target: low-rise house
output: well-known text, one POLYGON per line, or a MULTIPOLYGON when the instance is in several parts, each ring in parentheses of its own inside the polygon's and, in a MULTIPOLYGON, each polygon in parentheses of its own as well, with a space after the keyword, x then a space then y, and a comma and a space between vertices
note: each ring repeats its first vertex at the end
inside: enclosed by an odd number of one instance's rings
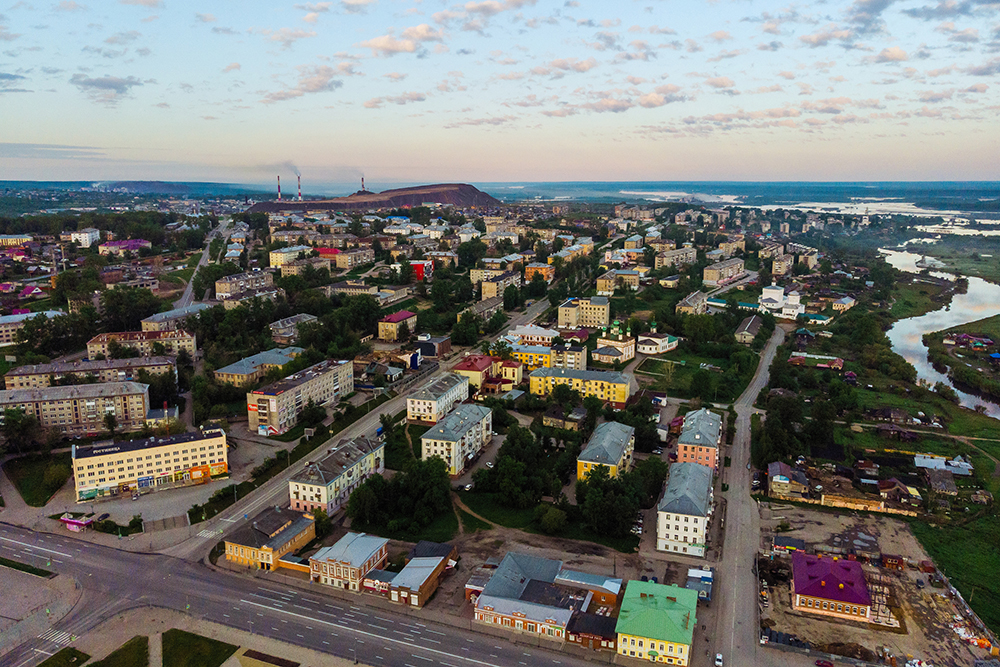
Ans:
POLYGON ((675 311, 677 313, 697 315, 698 314, 704 314, 708 312, 708 297, 704 292, 696 291, 687 296, 676 304, 675 311))
POLYGON ((266 509, 255 516, 247 523, 234 531, 225 540, 225 556, 227 561, 250 568, 273 570, 289 565, 281 560, 283 556, 304 546, 315 538, 315 521, 312 515, 275 507, 266 509))
POLYGON ((627 583, 616 626, 618 654, 659 663, 678 665, 688 665, 691 657, 694 630, 697 624, 696 616, 698 593, 692 590, 650 582, 632 580, 627 583))
POLYGON ((798 468, 793 468, 782 462, 772 462, 768 466, 769 495, 799 498, 808 497, 809 483, 804 472, 798 468))
POLYGON ((539 275, 544 279, 546 283, 551 284, 555 278, 555 267, 549 264, 533 262, 525 265, 524 279, 526 283, 530 283, 534 278, 535 275, 539 275))
POLYGON ((635 440, 635 428, 616 422, 603 422, 597 426, 577 460, 577 478, 584 481, 595 468, 602 467, 607 469, 609 477, 616 477, 628 471, 631 466, 635 440))
POLYGON ((844 312, 853 307, 856 303, 856 301, 853 297, 845 296, 835 301, 831 304, 835 312, 844 312))
POLYGON ((747 345, 752 343, 758 334, 763 323, 762 319, 757 315, 753 315, 744 319, 739 326, 735 334, 736 342, 747 345))
POLYGON ((657 507, 657 550, 701 557, 705 556, 708 529, 713 509, 712 470, 706 466, 691 462, 671 464, 666 489, 657 507))
POLYGON ((536 345, 551 346, 553 339, 559 336, 559 332, 553 329, 548 329, 532 324, 526 325, 519 325, 509 332, 508 336, 523 345, 536 345))
POLYGON ((861 564, 856 561, 842 559, 835 556, 811 555, 797 551, 792 553, 792 583, 791 588, 792 608, 797 611, 862 622, 871 620, 871 598, 861 564))
POLYGON ((388 539, 362 533, 349 532, 332 546, 323 548, 310 557, 310 572, 312 581, 356 592, 361 590, 363 580, 373 570, 382 569, 388 561, 388 539))
POLYGON ((415 333, 417 322, 417 315, 407 310, 401 310, 386 316, 381 319, 378 324, 378 338, 383 341, 392 342, 400 340, 401 334, 405 327, 405 331, 409 334, 415 333))
POLYGON ((587 410, 579 406, 568 411, 563 406, 557 405, 552 405, 544 412, 542 420, 543 426, 554 428, 578 431, 580 427, 580 423, 587 417, 587 410))
POLYGON ((273 341, 280 345, 291 345, 298 341, 299 335, 299 329, 301 325, 317 321, 318 317, 305 313, 301 313, 278 321, 271 323, 269 327, 273 341))
POLYGON ((422 458, 425 460, 435 455, 445 461, 450 476, 454 477, 460 475, 469 464, 475 460, 492 438, 492 410, 481 405, 460 404, 452 412, 421 436, 422 458))
POLYGON ((317 509, 323 509, 327 516, 331 516, 345 506, 350 494, 369 477, 384 472, 384 442, 363 437, 352 439, 341 439, 337 444, 327 448, 325 454, 316 462, 308 463, 304 469, 292 477, 288 483, 290 503, 290 508, 298 511, 313 512, 317 509))
POLYGON ((657 326, 654 321, 649 332, 645 333, 639 335, 637 343, 637 352, 646 355, 656 355, 663 354, 677 348, 679 341, 677 337, 664 333, 657 333, 657 326))
POLYGON ((447 355, 451 353, 451 336, 432 336, 428 334, 422 334, 418 336, 416 343, 416 348, 421 352, 421 356, 427 358, 439 358, 447 355))
POLYGON ((270 370, 282 367, 304 351, 302 348, 294 347, 278 348, 261 352, 214 371, 214 377, 217 382, 239 386, 243 386, 257 381, 264 377, 270 370))
POLYGON ((946 495, 955 496, 959 493, 955 483, 953 475, 950 470, 932 468, 925 471, 929 486, 933 492, 946 495))

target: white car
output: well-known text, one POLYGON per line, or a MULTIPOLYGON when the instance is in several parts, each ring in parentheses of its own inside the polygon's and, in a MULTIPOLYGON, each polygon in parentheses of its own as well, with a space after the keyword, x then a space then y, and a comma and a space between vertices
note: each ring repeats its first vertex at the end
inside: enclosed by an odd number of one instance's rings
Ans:
POLYGON ((491 469, 495 466, 494 465, 492 461, 490 461, 486 463, 486 467, 490 469, 491 469))
POLYGON ((723 657, 721 653, 717 653, 715 657, 715 659, 714 663, 715 667, 723 667, 723 657))

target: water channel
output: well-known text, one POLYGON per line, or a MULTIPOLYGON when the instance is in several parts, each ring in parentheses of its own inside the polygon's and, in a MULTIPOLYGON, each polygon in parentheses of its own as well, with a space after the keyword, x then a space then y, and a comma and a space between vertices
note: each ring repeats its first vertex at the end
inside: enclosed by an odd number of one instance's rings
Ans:
MULTIPOLYGON (((927 349, 921 340, 924 334, 949 328, 995 315, 1000 313, 1000 286, 977 277, 968 277, 968 291, 964 294, 954 294, 949 304, 935 311, 897 321, 887 333, 894 351, 902 356, 916 368, 918 378, 934 384, 939 381, 955 388, 949 377, 935 370, 927 358, 927 349)), ((888 263, 901 271, 917 273, 921 270, 915 263, 921 259, 919 254, 880 249, 888 263)), ((988 415, 1000 419, 1000 405, 954 388, 963 407, 974 408, 978 405, 983 405, 988 415)), ((933 277, 954 280, 953 275, 931 271, 933 277)))

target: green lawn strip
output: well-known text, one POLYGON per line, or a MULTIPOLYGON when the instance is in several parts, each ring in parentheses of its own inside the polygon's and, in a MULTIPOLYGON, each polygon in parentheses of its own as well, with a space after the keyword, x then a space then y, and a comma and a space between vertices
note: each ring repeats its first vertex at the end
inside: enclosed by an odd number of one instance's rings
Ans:
POLYGON ((939 526, 933 526, 917 520, 910 521, 913 532, 937 565, 980 617, 995 632, 1000 632, 1000 591, 995 585, 996 574, 1000 569, 1000 552, 996 548, 996 537, 1000 532, 1000 519, 995 512, 964 525, 958 525, 954 522, 939 526))
POLYGON ((414 455, 415 458, 419 459, 422 455, 422 447, 421 436, 432 427, 425 425, 420 425, 412 424, 407 427, 414 455))
POLYGON ((417 542, 421 540, 436 542, 446 542, 454 538, 459 529, 458 518, 452 510, 443 513, 427 526, 417 531, 391 531, 384 527, 373 527, 360 524, 352 524, 352 530, 358 530, 390 539, 411 542, 417 542))
POLYGON ((471 533, 482 530, 490 530, 493 526, 486 522, 479 519, 468 512, 458 509, 459 516, 460 516, 464 533, 471 533))
POLYGON ((163 667, 219 667, 240 647, 177 629, 172 629, 165 632, 162 639, 163 653, 163 667))
POLYGON ((34 454, 9 460, 3 467, 9 479, 17 488, 26 504, 35 507, 43 507, 62 486, 66 481, 71 473, 71 453, 65 452, 48 457, 38 454, 34 454), (51 466, 58 466, 62 469, 60 473, 46 480, 46 470, 51 466))
MULTIPOLYGON (((494 494, 459 491, 459 495, 463 503, 472 511, 493 523, 535 534, 546 534, 540 528, 535 520, 535 508, 521 510, 505 507, 495 501, 494 494)), ((596 534, 582 522, 570 520, 562 531, 552 536, 598 543, 626 553, 632 553, 639 542, 639 537, 617 538, 596 534)))
POLYGON ((135 636, 101 661, 92 663, 87 667, 149 667, 149 641, 147 636, 135 636))
POLYGON ((67 647, 62 649, 41 663, 38 667, 79 667, 89 660, 90 656, 72 647, 67 647))
POLYGON ((386 393, 375 400, 366 403, 363 412, 359 412, 352 422, 334 421, 329 428, 328 438, 314 438, 308 441, 303 440, 287 454, 283 450, 254 469, 252 479, 236 485, 230 485, 219 490, 203 505, 195 505, 187 511, 191 525, 213 517, 233 504, 237 499, 245 496, 268 481, 294 463, 304 458, 328 442, 339 433, 359 419, 393 397, 393 393, 386 393))
POLYGON ((898 283, 893 291, 894 302, 890 312, 892 316, 901 319, 917 316, 941 308, 942 302, 937 299, 946 287, 929 283, 915 282, 913 283, 898 283))
POLYGON ((2 566, 21 571, 32 575, 46 578, 52 576, 54 573, 36 567, 15 561, 0 557, 0 566, 2 566))

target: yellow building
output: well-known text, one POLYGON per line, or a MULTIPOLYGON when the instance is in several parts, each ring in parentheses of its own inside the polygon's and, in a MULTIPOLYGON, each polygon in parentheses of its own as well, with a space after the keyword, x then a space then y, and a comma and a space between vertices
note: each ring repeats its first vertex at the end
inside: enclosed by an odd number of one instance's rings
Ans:
POLYGON ((616 422, 603 422, 596 427, 592 435, 578 457, 577 477, 583 481, 591 471, 599 467, 607 468, 609 477, 616 477, 628 471, 631 466, 635 440, 635 428, 616 422))
POLYGON ((551 393, 556 385, 566 385, 586 396, 594 396, 618 408, 624 408, 632 392, 634 381, 630 373, 583 370, 539 368, 529 375, 530 394, 545 396, 551 393))
POLYGON ((159 489, 190 482, 209 481, 212 476, 227 472, 228 466, 226 434, 221 428, 159 438, 146 438, 118 443, 74 446, 72 452, 76 496, 79 503, 100 497, 135 491, 159 489))
POLYGON ((227 560, 238 565, 265 570, 275 570, 282 566, 297 570, 308 571, 308 567, 281 561, 283 556, 302 547, 315 538, 315 521, 313 515, 300 513, 292 510, 275 507, 263 511, 225 539, 225 555, 227 560))
POLYGON ((689 665, 696 619, 698 592, 689 589, 649 582, 632 580, 627 583, 616 625, 618 654, 669 665, 689 665))
POLYGON ((298 259, 298 255, 301 253, 308 257, 313 249, 311 246, 303 245, 298 245, 289 247, 277 249, 269 252, 269 262, 271 267, 279 268, 284 264, 298 259))
POLYGON ((145 371, 151 375, 157 376, 175 372, 175 360, 170 357, 143 357, 142 358, 114 359, 95 361, 57 362, 46 364, 20 366, 7 372, 4 378, 6 389, 22 389, 51 387, 53 383, 69 378, 68 384, 76 383, 71 379, 82 380, 92 376, 98 382, 138 381, 139 371, 145 371))
POLYGON ((406 310, 402 310, 388 315, 380 320, 378 324, 378 339, 384 341, 393 342, 399 339, 400 335, 400 329, 404 323, 407 327, 409 334, 413 334, 416 332, 417 320, 417 314, 406 310))
POLYGON ((0 424, 6 409, 19 410, 38 419, 41 426, 66 435, 82 435, 95 436, 107 430, 104 420, 107 414, 113 414, 121 432, 131 432, 141 429, 145 424, 149 406, 149 385, 128 381, 26 389, 0 390, 0 424))
POLYGON ((116 343, 122 347, 137 350, 142 357, 165 355, 177 356, 181 351, 186 351, 193 359, 196 354, 196 343, 194 334, 181 330, 162 331, 117 332, 100 334, 87 342, 87 351, 89 359, 94 359, 101 355, 108 357, 110 344, 116 343))

